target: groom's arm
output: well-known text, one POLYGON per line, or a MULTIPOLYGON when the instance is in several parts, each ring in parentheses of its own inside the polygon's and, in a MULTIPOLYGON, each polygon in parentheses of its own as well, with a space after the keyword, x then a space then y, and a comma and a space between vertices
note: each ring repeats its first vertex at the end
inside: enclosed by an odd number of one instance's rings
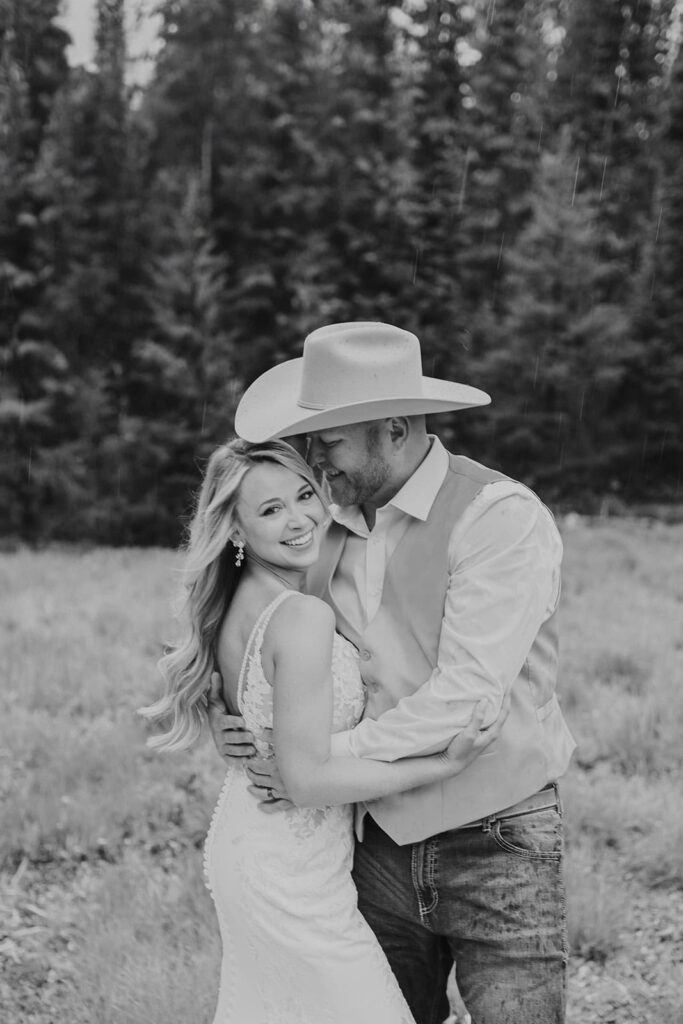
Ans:
POLYGON ((449 579, 436 668, 422 686, 376 720, 364 719, 355 729, 332 736, 332 754, 350 754, 388 760, 440 751, 467 723, 478 700, 486 699, 489 709, 484 721, 486 726, 497 717, 504 698, 522 668, 541 625, 555 609, 559 595, 562 542, 549 513, 530 492, 508 481, 485 486, 455 528, 449 543, 449 579))

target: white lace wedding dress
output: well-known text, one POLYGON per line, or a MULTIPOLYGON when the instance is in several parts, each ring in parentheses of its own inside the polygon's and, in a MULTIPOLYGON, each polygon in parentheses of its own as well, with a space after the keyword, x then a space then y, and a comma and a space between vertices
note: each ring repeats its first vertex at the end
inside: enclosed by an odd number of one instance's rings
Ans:
MULTIPOLYGON (((206 879, 216 906, 223 946, 220 988, 214 1024, 415 1024, 373 932, 357 909, 357 894, 350 874, 353 854, 352 806, 348 805, 316 809, 296 808, 266 815, 247 791, 248 780, 242 763, 229 767, 204 848, 206 879)), ((265 609, 255 626, 246 650, 238 687, 239 708, 262 756, 273 754, 262 732, 272 726, 272 688, 263 675, 260 655, 265 631, 272 613, 292 591, 284 591, 265 609)), ((337 634, 333 644, 334 730, 352 727, 363 713, 364 695, 354 646, 337 634)))

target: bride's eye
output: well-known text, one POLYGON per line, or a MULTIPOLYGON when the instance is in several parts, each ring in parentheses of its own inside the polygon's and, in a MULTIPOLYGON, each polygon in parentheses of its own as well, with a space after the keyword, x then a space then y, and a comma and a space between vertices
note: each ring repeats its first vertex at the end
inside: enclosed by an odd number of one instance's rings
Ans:
POLYGON ((300 500, 309 500, 314 497, 314 491, 311 489, 307 489, 309 490, 303 491, 300 495, 300 500))

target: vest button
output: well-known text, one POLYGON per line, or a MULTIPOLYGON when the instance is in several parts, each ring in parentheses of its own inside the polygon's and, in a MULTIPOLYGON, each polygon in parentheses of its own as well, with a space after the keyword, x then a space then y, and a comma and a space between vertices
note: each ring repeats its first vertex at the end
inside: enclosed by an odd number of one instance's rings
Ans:
POLYGON ((360 651, 360 658, 365 661, 369 661, 371 658, 371 652, 366 649, 364 649, 360 651))

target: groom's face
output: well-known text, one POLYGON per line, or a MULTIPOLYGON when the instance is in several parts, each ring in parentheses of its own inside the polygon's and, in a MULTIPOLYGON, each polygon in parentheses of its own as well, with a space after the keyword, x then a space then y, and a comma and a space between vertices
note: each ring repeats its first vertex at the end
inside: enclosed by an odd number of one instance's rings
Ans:
POLYGON ((387 421, 380 420, 321 431, 308 435, 308 462, 322 471, 333 502, 341 506, 373 504, 386 487, 390 477, 390 466, 385 449, 385 425, 387 421))

